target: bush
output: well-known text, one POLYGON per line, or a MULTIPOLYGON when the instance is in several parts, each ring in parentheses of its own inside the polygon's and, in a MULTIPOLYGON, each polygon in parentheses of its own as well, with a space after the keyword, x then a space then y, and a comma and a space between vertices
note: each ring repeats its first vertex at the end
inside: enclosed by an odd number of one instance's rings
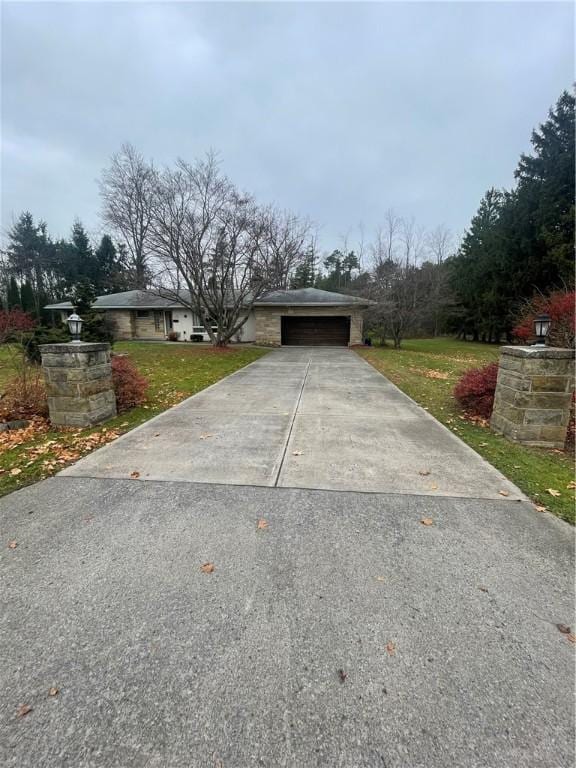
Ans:
POLYGON ((575 311, 576 291, 558 290, 547 296, 539 295, 527 302, 520 314, 517 325, 513 330, 514 336, 519 340, 526 343, 534 340, 534 317, 539 314, 548 314, 552 320, 548 339, 548 343, 552 346, 574 348, 575 340, 575 311))
POLYGON ((112 368, 112 376, 118 411, 121 412, 142 404, 146 398, 146 393, 149 386, 149 382, 137 369, 133 363, 127 356, 113 355, 111 360, 112 368))
POLYGON ((454 396, 468 415, 489 419, 492 412, 498 372, 498 363, 494 362, 483 367, 469 370, 465 372, 458 382, 454 390, 454 396))
POLYGON ((82 341, 89 342, 108 343, 113 345, 115 336, 116 326, 113 320, 104 312, 97 313, 95 312, 87 315, 83 323, 81 337, 82 341))
POLYGON ((48 407, 44 380, 41 368, 35 365, 25 364, 20 369, 18 375, 8 381, 4 388, 0 401, 0 421, 6 421, 18 419, 28 419, 35 416, 48 416, 48 407))
POLYGON ((178 332, 172 330, 168 332, 167 337, 168 340, 173 342, 177 342, 179 337, 179 336, 178 332))
POLYGON ((37 364, 40 364, 41 360, 40 345, 55 343, 64 343, 70 341, 70 335, 67 329, 63 326, 53 327, 39 326, 30 333, 24 335, 22 341, 23 350, 29 362, 37 364))
POLYGON ((29 313, 25 312, 18 308, 14 308, 9 310, 0 310, 0 343, 13 342, 17 341, 22 332, 29 332, 35 327, 35 321, 29 313))

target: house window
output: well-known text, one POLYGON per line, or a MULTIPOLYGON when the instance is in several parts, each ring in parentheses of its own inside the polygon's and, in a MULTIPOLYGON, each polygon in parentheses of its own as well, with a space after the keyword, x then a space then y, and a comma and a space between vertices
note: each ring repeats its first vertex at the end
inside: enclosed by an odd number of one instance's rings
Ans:
POLYGON ((149 317, 149 313, 150 314, 148 310, 137 310, 136 314, 138 318, 145 318, 149 317))
POLYGON ((164 330, 163 325, 163 313, 160 311, 155 311, 154 314, 154 321, 155 331, 159 332, 164 330))

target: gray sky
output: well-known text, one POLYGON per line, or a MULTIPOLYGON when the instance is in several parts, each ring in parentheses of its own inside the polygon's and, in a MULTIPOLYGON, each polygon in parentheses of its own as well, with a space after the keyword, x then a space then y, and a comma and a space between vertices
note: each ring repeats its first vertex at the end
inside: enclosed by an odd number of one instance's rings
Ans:
POLYGON ((460 233, 467 225, 487 187, 511 185, 520 152, 529 149, 530 132, 573 79, 573 5, 549 3, 297 3, 171 4, 169 3, 2 3, 2 230, 25 208, 46 221, 53 235, 67 235, 76 215, 94 235, 100 230, 97 178, 113 152, 127 139, 159 165, 180 156, 190 160, 212 147, 219 151, 226 174, 261 199, 309 216, 319 224, 322 247, 338 247, 340 237, 362 222, 368 238, 388 207, 428 228, 443 223, 460 233))

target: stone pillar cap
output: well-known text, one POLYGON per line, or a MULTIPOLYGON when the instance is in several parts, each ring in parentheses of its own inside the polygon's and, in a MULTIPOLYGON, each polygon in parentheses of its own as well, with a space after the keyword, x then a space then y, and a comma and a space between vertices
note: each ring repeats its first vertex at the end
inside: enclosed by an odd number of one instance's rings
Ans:
POLYGON ((88 352, 96 352, 108 350, 110 348, 110 344, 101 342, 83 342, 77 343, 70 342, 66 343, 52 343, 39 345, 42 352, 64 354, 69 354, 79 352, 85 353, 88 352))
POLYGON ((534 358, 563 359, 570 359, 575 357, 575 350, 570 348, 560 348, 541 346, 504 346, 500 348, 501 353, 509 356, 527 358, 527 357, 534 358))

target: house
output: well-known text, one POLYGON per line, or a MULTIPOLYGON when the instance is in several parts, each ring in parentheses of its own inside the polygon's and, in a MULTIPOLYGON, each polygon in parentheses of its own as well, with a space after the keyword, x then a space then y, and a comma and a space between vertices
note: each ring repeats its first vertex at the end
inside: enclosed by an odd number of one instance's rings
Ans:
MULTIPOLYGON (((366 299, 312 288, 272 291, 257 300, 247 314, 246 321, 235 340, 239 342, 254 342, 273 346, 288 345, 328 345, 345 346, 362 343, 363 312, 372 302, 366 299)), ((97 297, 93 305, 93 310, 105 312, 114 321, 117 339, 163 340, 174 330, 182 341, 209 341, 208 334, 199 319, 185 304, 150 291, 133 290, 97 297)), ((60 314, 63 321, 73 309, 71 301, 48 305, 44 308, 60 314)), ((182 299, 186 302, 186 294, 182 292, 182 299)))

